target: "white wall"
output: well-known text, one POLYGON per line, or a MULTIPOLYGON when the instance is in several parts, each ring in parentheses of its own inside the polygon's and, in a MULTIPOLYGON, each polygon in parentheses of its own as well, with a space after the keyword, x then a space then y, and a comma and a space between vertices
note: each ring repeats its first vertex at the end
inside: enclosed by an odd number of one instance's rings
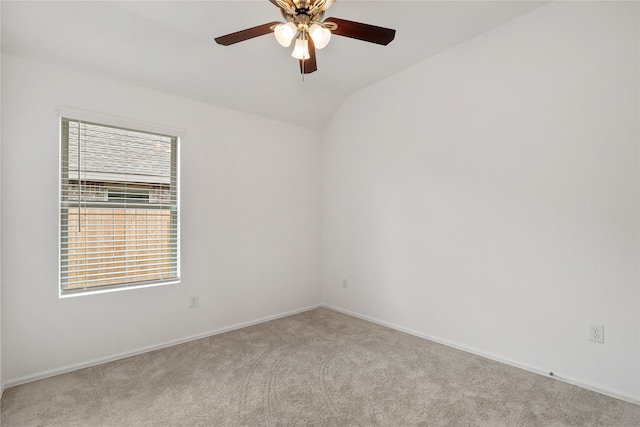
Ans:
POLYGON ((5 55, 2 59, 2 347, 3 381, 10 384, 83 364, 311 306, 320 302, 319 264, 320 166, 318 133, 149 90, 5 55), (185 135, 181 142, 182 282, 176 285, 62 299, 58 299, 58 119, 56 109, 59 105, 184 129, 185 135), (199 295, 199 308, 188 309, 188 295, 199 295))
POLYGON ((325 304, 541 372, 553 371, 559 376, 636 402, 640 399, 639 234, 639 135, 638 2, 561 2, 550 4, 352 95, 336 114, 323 135, 323 287, 325 304), (587 341, 587 325, 590 321, 605 323, 605 345, 587 341), (348 279, 348 289, 342 289, 342 278, 348 279))

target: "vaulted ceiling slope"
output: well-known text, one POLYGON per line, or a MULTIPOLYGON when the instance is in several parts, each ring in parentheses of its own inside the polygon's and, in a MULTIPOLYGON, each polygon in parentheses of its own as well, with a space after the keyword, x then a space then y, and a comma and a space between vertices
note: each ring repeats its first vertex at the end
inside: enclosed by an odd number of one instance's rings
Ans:
POLYGON ((302 79, 296 60, 269 35, 226 47, 214 44, 214 37, 268 22, 282 20, 279 10, 267 0, 251 1, 41 1, 5 1, 0 2, 2 51, 8 53, 145 87, 320 131, 348 95, 383 78, 535 9, 547 2, 509 1, 368 1, 338 0, 326 15, 396 29, 396 38, 389 46, 381 46, 343 37, 333 37, 329 46, 318 52, 318 71, 302 79))

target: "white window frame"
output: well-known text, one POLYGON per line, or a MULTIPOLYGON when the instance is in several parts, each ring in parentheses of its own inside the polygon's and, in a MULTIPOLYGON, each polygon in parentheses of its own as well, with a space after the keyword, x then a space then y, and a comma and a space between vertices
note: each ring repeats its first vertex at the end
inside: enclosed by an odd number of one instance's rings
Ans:
POLYGON ((171 136, 176 138, 175 158, 176 178, 176 193, 177 215, 176 234, 177 256, 176 279, 140 284, 129 284, 113 285, 105 287, 87 288, 80 290, 67 291, 62 289, 62 267, 63 263, 62 250, 62 208, 63 204, 62 189, 59 193, 58 207, 59 215, 58 225, 59 229, 59 263, 58 286, 59 298, 64 298, 113 292, 151 287, 162 286, 179 283, 181 275, 180 270, 181 263, 180 210, 180 143, 185 131, 181 129, 123 118, 66 107, 59 107, 57 111, 60 125, 59 138, 59 178, 62 178, 62 161, 63 157, 62 124, 63 119, 75 120, 84 122, 145 132, 171 136))

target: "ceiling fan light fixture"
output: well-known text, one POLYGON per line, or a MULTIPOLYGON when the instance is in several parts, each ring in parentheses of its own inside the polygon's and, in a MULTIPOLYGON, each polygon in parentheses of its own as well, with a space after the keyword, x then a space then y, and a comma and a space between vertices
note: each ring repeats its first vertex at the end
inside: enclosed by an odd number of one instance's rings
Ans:
POLYGON ((308 46, 308 40, 299 38, 296 41, 294 49, 291 56, 297 59, 305 60, 310 58, 308 46))
POLYGON ((314 22, 309 28, 309 34, 314 42, 314 46, 318 49, 322 49, 328 44, 331 37, 331 32, 329 29, 325 28, 318 24, 314 22))
POLYGON ((281 46, 286 47, 290 46, 293 39, 294 39, 297 32, 297 26, 291 22, 287 22, 289 23, 277 25, 274 29, 274 34, 276 39, 281 46))

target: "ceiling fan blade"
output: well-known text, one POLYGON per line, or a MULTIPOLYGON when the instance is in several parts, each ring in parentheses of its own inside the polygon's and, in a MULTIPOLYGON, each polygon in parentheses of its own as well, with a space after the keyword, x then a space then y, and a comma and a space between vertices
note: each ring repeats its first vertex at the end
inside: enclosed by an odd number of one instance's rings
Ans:
POLYGON ((299 60, 301 74, 309 74, 317 71, 316 55, 316 51, 312 38, 308 38, 308 47, 310 58, 306 60, 299 60))
POLYGON ((396 30, 357 22, 336 18, 327 18, 324 22, 331 22, 336 24, 337 28, 331 31, 332 34, 356 39, 382 45, 387 45, 394 39, 396 30))
POLYGON ((260 36, 268 34, 272 32, 271 28, 272 26, 280 24, 280 22, 275 21, 272 22, 243 30, 225 35, 215 38, 215 40, 218 44, 226 46, 230 45, 260 36))

